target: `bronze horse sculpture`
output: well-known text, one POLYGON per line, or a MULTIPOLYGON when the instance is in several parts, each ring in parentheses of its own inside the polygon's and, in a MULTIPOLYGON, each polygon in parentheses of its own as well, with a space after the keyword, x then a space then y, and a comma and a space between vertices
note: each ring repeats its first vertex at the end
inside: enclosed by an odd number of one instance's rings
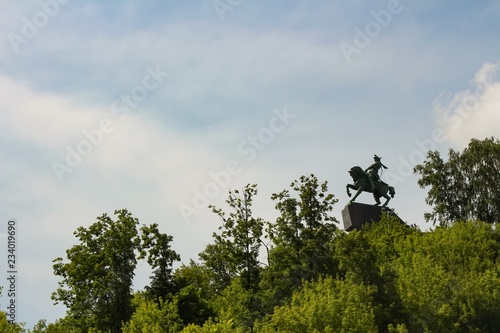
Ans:
POLYGON ((365 172, 362 168, 358 166, 354 166, 348 171, 352 178, 355 184, 346 184, 346 190, 349 197, 351 196, 350 189, 357 191, 354 196, 349 203, 354 202, 357 197, 363 192, 373 193, 373 196, 377 205, 381 205, 380 198, 383 197, 386 199, 385 203, 381 206, 385 207, 388 203, 390 199, 394 197, 395 193, 394 187, 390 186, 381 180, 377 177, 373 177, 370 179, 370 175, 365 172))

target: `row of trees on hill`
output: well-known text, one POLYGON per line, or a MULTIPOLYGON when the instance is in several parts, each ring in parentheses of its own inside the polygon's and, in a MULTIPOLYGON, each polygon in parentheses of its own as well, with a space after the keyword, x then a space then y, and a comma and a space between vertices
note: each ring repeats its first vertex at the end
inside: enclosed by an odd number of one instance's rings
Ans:
MULTIPOLYGON (((299 177, 287 190, 271 195, 280 216, 271 224, 254 215, 251 204, 258 194, 257 185, 247 185, 244 189, 229 191, 226 208, 210 207, 222 223, 212 240, 199 255, 199 259, 174 269, 174 265, 181 257, 171 248, 172 236, 161 232, 157 224, 143 225, 125 209, 116 211, 114 219, 105 214, 88 228, 80 227, 74 232, 79 243, 66 251, 66 258, 54 259, 54 273, 61 278, 58 289, 53 293, 53 300, 68 307, 66 316, 51 324, 41 320, 29 333, 89 332, 157 333, 168 332, 198 333, 209 332, 498 332, 500 320, 500 234, 495 224, 500 206, 500 190, 489 181, 496 180, 500 155, 500 142, 493 139, 475 140, 461 153, 450 150, 448 162, 443 162, 438 152, 429 152, 427 160, 415 168, 421 187, 430 187, 427 201, 434 210, 425 217, 440 225, 427 233, 385 215, 380 223, 365 226, 362 231, 344 232, 338 229, 332 211, 337 200, 328 191, 327 182, 321 182, 313 175, 299 177), (153 269, 150 284, 144 290, 132 292, 132 281, 138 260, 146 260, 153 269)), ((23 326, 8 324, 4 315, 0 317, 0 332, 26 332, 23 326)))

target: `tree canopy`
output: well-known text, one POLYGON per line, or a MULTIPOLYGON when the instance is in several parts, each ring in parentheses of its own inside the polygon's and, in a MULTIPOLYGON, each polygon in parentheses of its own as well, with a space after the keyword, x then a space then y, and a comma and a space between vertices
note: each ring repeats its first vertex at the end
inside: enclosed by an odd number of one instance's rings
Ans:
POLYGON ((173 261, 179 259, 178 255, 170 249, 171 236, 160 233, 156 224, 142 227, 141 233, 137 227, 140 221, 125 209, 115 211, 116 221, 106 214, 98 217, 96 222, 86 228, 80 226, 74 234, 80 242, 66 251, 68 262, 60 257, 55 259, 53 267, 55 275, 60 276, 59 288, 53 293, 52 298, 55 302, 64 304, 68 308, 67 315, 61 324, 67 331, 78 332, 88 332, 92 330, 115 333, 122 332, 122 324, 129 321, 134 311, 133 296, 131 289, 137 260, 145 257, 155 271, 150 285, 146 292, 159 302, 169 291, 164 288, 169 288, 173 261))
POLYGON ((68 320, 75 329, 86 333, 92 327, 104 331, 108 330, 113 333, 121 331, 121 322, 129 320, 133 310, 131 302, 133 297, 130 292, 136 264, 135 251, 139 248, 137 225, 139 221, 126 210, 116 210, 117 221, 113 221, 106 213, 99 217, 96 222, 88 228, 81 227, 74 233, 80 243, 66 251, 69 262, 64 262, 63 258, 55 258, 54 263, 54 273, 62 278, 60 286, 52 296, 56 303, 61 302, 68 308, 68 320))
POLYGON ((448 160, 445 162, 438 151, 429 151, 426 160, 414 168, 414 172, 422 177, 417 182, 423 188, 429 187, 426 202, 432 207, 432 211, 424 214, 426 221, 431 221, 435 224, 449 224, 459 220, 479 220, 491 223, 500 221, 500 140, 493 138, 487 138, 483 140, 472 139, 467 147, 461 152, 450 149, 448 153, 448 160))

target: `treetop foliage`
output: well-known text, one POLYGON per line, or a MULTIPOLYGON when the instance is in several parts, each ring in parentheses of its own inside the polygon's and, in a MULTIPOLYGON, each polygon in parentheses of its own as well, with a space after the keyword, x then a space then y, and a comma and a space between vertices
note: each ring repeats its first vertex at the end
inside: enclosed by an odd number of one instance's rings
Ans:
POLYGON ((426 201, 432 207, 432 211, 424 214, 426 221, 431 221, 435 224, 445 225, 460 220, 479 220, 491 223, 500 221, 500 141, 492 137, 482 140, 472 139, 467 147, 461 152, 450 149, 448 153, 448 161, 444 161, 439 152, 435 151, 428 152, 427 158, 422 164, 415 166, 414 172, 422 177, 417 181, 420 187, 429 189, 426 201))

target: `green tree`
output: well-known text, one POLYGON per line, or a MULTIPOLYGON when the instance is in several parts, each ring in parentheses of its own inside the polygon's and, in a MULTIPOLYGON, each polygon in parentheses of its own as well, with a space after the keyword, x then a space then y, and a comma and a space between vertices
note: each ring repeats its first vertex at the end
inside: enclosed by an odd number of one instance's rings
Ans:
POLYGON ((137 228, 138 220, 131 215, 126 209, 114 211, 118 219, 114 222, 106 213, 97 218, 97 222, 93 224, 88 228, 79 227, 74 234, 81 242, 66 251, 68 262, 64 262, 62 258, 55 258, 53 267, 55 275, 59 276, 63 279, 59 283, 60 287, 53 293, 52 298, 56 303, 62 303, 68 308, 67 317, 75 332, 88 332, 91 328, 103 331, 121 332, 122 323, 129 320, 133 310, 131 288, 136 262, 135 250, 139 248, 139 241, 137 228))
POLYGON ((272 194, 272 199, 276 201, 276 209, 281 213, 274 224, 268 223, 268 232, 273 245, 270 251, 268 260, 270 264, 265 271, 265 278, 262 286, 272 294, 268 296, 268 310, 272 308, 291 296, 292 291, 299 286, 303 280, 311 280, 323 274, 335 274, 336 268, 336 263, 333 256, 332 243, 338 229, 330 222, 336 222, 335 218, 330 215, 334 205, 337 201, 332 194, 328 194, 327 182, 320 183, 315 175, 303 176, 291 184, 293 191, 297 193, 297 197, 292 196, 289 190, 285 190, 277 194, 272 194))
POLYGON ((217 299, 215 303, 218 310, 218 321, 225 322, 231 321, 237 327, 241 327, 247 332, 252 332, 255 321, 261 317, 260 308, 260 296, 258 290, 248 290, 243 285, 243 280, 237 278, 232 280, 232 282, 222 293, 217 299))
POLYGON ((244 328, 235 326, 232 320, 224 320, 216 322, 210 319, 202 326, 192 324, 184 328, 183 333, 244 333, 246 332, 244 328))
POLYGON ((145 287, 148 296, 159 303, 164 300, 171 298, 174 291, 173 278, 173 263, 180 260, 180 256, 171 248, 170 243, 174 240, 172 236, 160 232, 156 223, 149 226, 143 225, 141 228, 141 240, 140 253, 138 259, 147 258, 147 262, 153 268, 150 285, 145 287))
POLYGON ((373 301, 374 288, 356 283, 349 279, 340 280, 330 277, 312 282, 307 282, 298 290, 294 292, 291 302, 276 309, 270 319, 262 325, 258 332, 321 332, 358 333, 378 332, 375 320, 373 301))
POLYGON ((412 234, 396 243, 400 256, 393 261, 397 274, 397 289, 408 317, 407 325, 409 332, 448 332, 452 333, 467 332, 498 332, 500 305, 500 242, 499 234, 495 227, 485 222, 459 222, 450 227, 439 227, 433 232, 412 234))
POLYGON ((0 311, 0 332, 5 333, 21 333, 25 332, 23 325, 20 325, 16 323, 11 323, 8 321, 6 313, 2 311, 0 311))
POLYGON ((353 231, 349 233, 344 233, 337 237, 335 245, 335 256, 338 261, 339 269, 338 277, 349 278, 360 284, 374 287, 373 299, 375 314, 375 321, 380 332, 387 332, 389 326, 407 323, 407 317, 404 312, 403 304, 397 289, 397 274, 394 268, 394 261, 401 256, 396 245, 410 235, 421 232, 417 229, 408 227, 392 216, 385 214, 380 222, 365 225, 361 231, 353 231))
POLYGON ((35 325, 33 329, 28 331, 30 333, 63 333, 74 332, 74 329, 73 331, 68 327, 64 324, 64 320, 59 319, 54 323, 47 324, 47 320, 39 320, 37 324, 35 325))
POLYGON ((205 248, 205 250, 198 255, 203 262, 203 266, 209 269, 211 281, 212 284, 216 293, 220 293, 231 283, 232 279, 237 276, 237 272, 232 262, 230 249, 232 245, 230 241, 221 241, 219 240, 212 244, 208 244, 205 248))
POLYGON ((222 263, 228 273, 223 276, 230 279, 228 281, 235 276, 240 276, 246 289, 254 288, 258 285, 260 266, 259 255, 262 244, 263 227, 264 223, 262 219, 253 217, 252 212, 252 204, 253 198, 257 193, 257 186, 248 184, 241 193, 239 190, 230 191, 226 202, 232 210, 228 215, 221 209, 211 206, 213 212, 219 216, 223 223, 219 228, 220 234, 214 233, 213 236, 215 245, 213 248, 214 252, 204 252, 199 255, 206 263, 208 267, 212 267, 214 271, 218 271, 218 266, 222 263))
POLYGON ((47 324, 46 320, 42 319, 44 320, 39 320, 35 325, 32 330, 29 330, 30 333, 43 333, 47 332, 47 324))
POLYGON ((204 260, 206 266, 210 268, 216 273, 221 273, 220 280, 221 290, 232 284, 233 278, 239 278, 237 284, 243 288, 245 305, 248 310, 248 315, 240 317, 238 324, 251 328, 255 319, 259 317, 261 312, 260 300, 256 296, 259 286, 261 272, 259 257, 262 241, 264 223, 262 219, 254 217, 252 211, 253 198, 257 193, 257 186, 248 184, 242 191, 236 190, 230 192, 226 202, 232 210, 228 215, 221 209, 211 206, 213 212, 219 216, 223 224, 219 227, 220 233, 213 233, 214 244, 207 246, 206 250, 200 254, 200 258, 204 260))
POLYGON ((201 325, 211 317, 215 317, 215 314, 213 302, 217 295, 213 282, 213 272, 204 265, 198 264, 191 260, 189 265, 183 265, 174 271, 174 283, 176 290, 175 298, 177 302, 178 310, 179 314, 183 321, 184 325, 192 324, 201 325))
POLYGON ((158 304, 138 292, 134 297, 133 303, 135 307, 135 310, 129 322, 123 324, 123 333, 176 333, 181 331, 183 327, 182 321, 178 313, 176 301, 170 301, 164 302, 162 301, 158 304))
POLYGON ((414 172, 422 177, 418 181, 419 186, 423 188, 430 187, 426 200, 433 210, 424 214, 425 220, 442 225, 447 225, 459 220, 479 220, 491 223, 500 221, 500 141, 492 137, 482 140, 472 139, 467 147, 461 152, 450 149, 448 155, 448 161, 445 162, 437 151, 428 152, 427 158, 422 164, 415 166, 414 172))

